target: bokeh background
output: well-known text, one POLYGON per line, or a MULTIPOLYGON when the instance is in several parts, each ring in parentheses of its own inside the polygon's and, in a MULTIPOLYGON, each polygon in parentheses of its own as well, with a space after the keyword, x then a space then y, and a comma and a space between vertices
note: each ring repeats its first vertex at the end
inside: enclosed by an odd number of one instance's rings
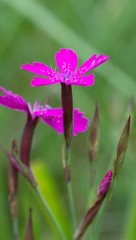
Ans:
MULTIPOLYGON (((108 168, 116 147, 120 135, 130 110, 129 104, 131 97, 135 98, 136 88, 136 8, 136 2, 133 0, 96 0, 87 0, 83 1, 75 0, 38 0, 0 0, 0 85, 17 93, 33 104, 36 99, 44 104, 50 95, 50 105, 57 107, 61 106, 60 95, 60 86, 56 85, 47 87, 31 88, 29 84, 33 74, 20 70, 21 63, 30 63, 34 61, 44 62, 55 69, 55 61, 54 56, 56 51, 63 47, 75 49, 79 57, 79 65, 95 53, 99 54, 103 53, 110 56, 110 60, 95 70, 96 80, 94 86, 89 88, 79 87, 73 87, 74 107, 79 107, 91 121, 93 114, 96 101, 98 102, 100 114, 100 133, 98 161, 96 171, 96 186, 98 184, 108 168)), ((53 130, 41 123, 40 123, 37 128, 35 133, 31 157, 32 159, 31 164, 36 177, 41 189, 63 226, 68 235, 69 233, 70 219, 68 206, 66 186, 65 185, 61 160, 61 147, 64 136, 58 136, 53 130)), ((105 240, 121 239, 124 240, 136 240, 136 231, 135 227, 136 219, 136 179, 135 175, 136 169, 136 152, 135 148, 136 140, 136 125, 134 116, 129 146, 124 165, 103 219, 97 230, 99 233, 98 239, 105 240)), ((88 146, 89 130, 85 134, 80 134, 73 140, 71 156, 71 165, 74 197, 78 219, 79 223, 85 211, 89 190, 89 175, 88 146)), ((45 215, 41 206, 31 188, 22 177, 20 177, 19 190, 19 223, 21 238, 22 240, 27 221, 29 207, 33 208, 33 219, 35 239, 41 240, 50 239, 55 240, 53 229, 45 215)), ((21 137, 22 131, 25 121, 25 117, 23 113, 16 112, 9 109, 4 109, 1 105, 0 110, 0 145, 9 151, 10 147, 10 142, 15 137, 19 143, 21 137)), ((7 175, 8 161, 2 152, 0 152, 0 239, 7 240, 13 239, 13 236, 7 196, 7 175)))

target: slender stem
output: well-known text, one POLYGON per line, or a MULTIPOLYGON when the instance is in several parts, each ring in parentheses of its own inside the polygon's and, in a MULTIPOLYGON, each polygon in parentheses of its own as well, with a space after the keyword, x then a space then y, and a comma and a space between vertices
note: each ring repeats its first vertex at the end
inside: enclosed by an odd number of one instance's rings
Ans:
POLYGON ((66 85, 65 83, 61 83, 61 96, 62 100, 63 118, 64 134, 65 142, 65 146, 62 150, 63 158, 62 157, 64 170, 66 183, 67 184, 68 198, 69 202, 70 210, 71 217, 73 230, 75 230, 76 224, 76 216, 75 211, 74 200, 73 196, 71 180, 70 171, 70 149, 73 132, 73 104, 72 89, 71 85, 66 85), (65 151, 64 150, 65 147, 65 151), (63 153, 65 152, 65 154, 63 153))
POLYGON ((72 190, 72 186, 71 181, 67 183, 68 196, 69 200, 70 209, 72 221, 72 225, 74 231, 76 227, 76 217, 74 203, 73 194, 72 190))
MULTIPOLYGON (((72 186, 71 178, 70 176, 69 181, 67 181, 67 187, 68 195, 70 210, 71 217, 73 230, 75 230, 76 226, 76 221, 77 223, 76 218, 75 207, 73 195, 72 186)), ((70 162, 70 143, 68 144, 67 142, 66 145, 66 163, 69 169, 70 162)))
POLYGON ((62 240, 67 240, 67 236, 66 238, 65 234, 62 229, 58 221, 54 215, 47 202, 46 201, 46 200, 43 196, 38 187, 39 186, 35 187, 34 188, 35 192, 45 208, 46 211, 50 217, 50 218, 54 224, 54 225, 56 228, 56 229, 61 237, 62 240))
POLYGON ((15 240, 19 240, 20 239, 19 236, 18 223, 17 219, 13 219, 12 222, 13 220, 12 224, 13 224, 14 238, 15 240))

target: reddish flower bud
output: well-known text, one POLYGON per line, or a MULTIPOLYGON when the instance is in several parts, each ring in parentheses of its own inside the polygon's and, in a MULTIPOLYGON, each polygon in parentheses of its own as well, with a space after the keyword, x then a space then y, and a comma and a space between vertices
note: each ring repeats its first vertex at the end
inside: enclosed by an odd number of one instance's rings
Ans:
POLYGON ((102 180, 99 185, 98 190, 97 196, 100 197, 104 198, 106 195, 109 189, 111 184, 112 178, 113 173, 112 170, 109 170, 106 174, 102 180))
POLYGON ((83 235, 87 229, 94 219, 102 204, 105 197, 109 190, 111 184, 112 178, 112 174, 113 174, 111 170, 109 170, 104 177, 101 182, 99 186, 98 191, 97 198, 93 205, 92 205, 86 213, 81 223, 77 229, 74 236, 74 240, 80 240, 83 235))

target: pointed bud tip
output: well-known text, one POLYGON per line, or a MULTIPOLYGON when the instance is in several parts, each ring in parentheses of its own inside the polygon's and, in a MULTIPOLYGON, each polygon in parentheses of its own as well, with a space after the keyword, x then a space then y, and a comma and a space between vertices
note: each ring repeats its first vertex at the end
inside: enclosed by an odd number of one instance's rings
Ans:
POLYGON ((95 111, 95 116, 99 117, 99 111, 98 102, 96 102, 95 111))
POLYGON ((130 115, 127 121, 123 131, 120 138, 117 148, 117 155, 119 159, 121 155, 122 154, 126 151, 128 142, 128 136, 129 138, 130 129, 131 117, 130 115))
POLYGON ((131 119, 131 115, 129 115, 128 119, 124 128, 122 135, 129 135, 130 129, 131 119))
POLYGON ((129 129, 130 127, 131 120, 131 116, 130 114, 126 125, 126 127, 127 125, 129 129))
POLYGON ((127 150, 129 137, 130 132, 131 116, 129 116, 125 126, 119 140, 117 147, 116 153, 116 157, 114 161, 114 176, 113 178, 118 175, 123 163, 125 155, 127 150))
POLYGON ((32 208, 29 208, 29 213, 28 222, 26 228, 24 239, 25 240, 34 240, 33 230, 32 215, 32 208))
POLYGON ((98 125, 99 117, 99 111, 98 104, 96 101, 95 108, 93 118, 92 124, 93 126, 95 124, 96 126, 96 122, 98 125))
POLYGON ((16 139, 12 139, 11 144, 11 154, 13 155, 18 153, 18 148, 16 139))
POLYGON ((89 145, 88 154, 89 154, 89 158, 90 162, 94 161, 95 160, 97 156, 98 146, 99 130, 99 114, 98 105, 96 101, 95 111, 94 112, 92 123, 90 129, 89 145))

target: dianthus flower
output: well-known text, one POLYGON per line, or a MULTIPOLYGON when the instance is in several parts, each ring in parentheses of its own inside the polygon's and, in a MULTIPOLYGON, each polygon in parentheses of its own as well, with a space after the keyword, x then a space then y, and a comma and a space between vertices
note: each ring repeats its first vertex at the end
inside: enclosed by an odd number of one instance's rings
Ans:
POLYGON ((67 49, 63 48, 58 52, 55 54, 56 64, 59 70, 59 72, 49 67, 45 64, 43 63, 35 62, 32 64, 26 64, 21 66, 21 68, 28 71, 40 76, 41 77, 34 76, 33 80, 31 82, 31 86, 37 86, 48 85, 52 84, 63 83, 67 85, 69 85, 90 86, 94 84, 94 74, 86 75, 85 77, 85 74, 94 69, 109 59, 109 57, 102 54, 97 56, 96 54, 95 54, 81 65, 78 69, 77 67, 78 61, 78 57, 76 53, 76 52, 71 49, 67 49), (43 77, 47 77, 48 78, 43 78, 43 77))
POLYGON ((88 86, 90 86, 94 84, 94 74, 86 75, 85 74, 92 70, 103 63, 109 59, 109 57, 102 54, 98 56, 96 54, 94 55, 86 61, 78 68, 77 67, 78 61, 78 57, 76 53, 76 52, 71 49, 62 48, 59 52, 57 52, 55 56, 56 62, 59 72, 49 67, 45 64, 43 63, 35 62, 32 64, 26 64, 21 66, 21 68, 28 71, 41 76, 34 76, 33 80, 31 82, 31 86, 40 86, 60 83, 61 85, 61 97, 62 101, 63 117, 64 135, 66 143, 70 143, 72 138, 73 128, 73 103, 72 90, 71 85, 88 86))
MULTIPOLYGON (((63 121, 63 112, 62 108, 52 108, 48 105, 42 106, 37 102, 35 102, 33 107, 28 103, 20 96, 11 92, 0 86, 0 91, 5 95, 0 96, 0 105, 13 109, 13 110, 25 112, 30 118, 31 116, 32 121, 39 118, 45 123, 51 127, 57 132, 60 134, 64 134, 63 121)), ((84 113, 79 111, 79 109, 74 109, 74 124, 73 135, 76 136, 78 132, 83 132, 87 130, 89 119, 84 117, 84 113)))

